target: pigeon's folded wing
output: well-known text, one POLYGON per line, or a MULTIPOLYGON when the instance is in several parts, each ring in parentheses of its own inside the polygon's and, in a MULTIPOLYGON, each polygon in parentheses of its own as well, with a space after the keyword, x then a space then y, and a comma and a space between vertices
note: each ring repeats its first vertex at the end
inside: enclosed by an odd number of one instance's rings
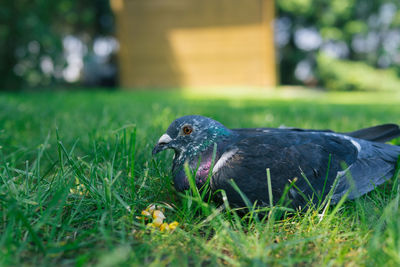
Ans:
POLYGON ((382 156, 387 154, 384 150, 392 146, 381 144, 373 146, 367 141, 365 149, 375 149, 375 151, 365 151, 359 153, 360 146, 364 145, 364 141, 336 134, 312 133, 290 134, 269 134, 246 138, 229 147, 216 163, 211 182, 212 189, 224 189, 227 193, 230 202, 242 207, 244 203, 241 196, 231 187, 231 178, 251 202, 258 201, 261 206, 269 203, 266 169, 270 169, 274 202, 278 201, 284 190, 285 186, 296 178, 295 186, 290 190, 290 198, 297 204, 303 203, 312 198, 316 201, 323 197, 328 193, 336 178, 338 178, 338 186, 335 190, 334 201, 338 201, 343 194, 354 184, 359 193, 352 193, 354 197, 372 190, 374 186, 380 184, 387 179, 394 169, 392 156, 382 156), (351 171, 353 182, 348 181, 346 173, 343 168, 351 171), (381 155, 372 161, 371 155, 381 155))

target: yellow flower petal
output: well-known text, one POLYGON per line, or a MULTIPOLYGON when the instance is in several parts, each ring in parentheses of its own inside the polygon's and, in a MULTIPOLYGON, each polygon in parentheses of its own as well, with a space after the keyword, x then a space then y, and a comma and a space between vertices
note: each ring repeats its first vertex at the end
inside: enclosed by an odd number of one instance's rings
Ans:
POLYGON ((155 208, 156 208, 154 204, 152 204, 148 206, 146 210, 150 213, 152 214, 154 212, 155 208))
POLYGON ((176 227, 180 224, 176 221, 173 222, 169 224, 169 228, 172 230, 176 229, 176 227))
POLYGON ((168 223, 164 223, 160 226, 160 230, 163 231, 169 231, 170 230, 169 227, 168 223))
POLYGON ((163 222, 163 218, 158 217, 153 220, 153 224, 157 226, 158 227, 160 227, 161 226, 163 222))
POLYGON ((153 213, 153 217, 154 219, 159 218, 165 219, 166 218, 162 211, 158 210, 155 210, 153 213))

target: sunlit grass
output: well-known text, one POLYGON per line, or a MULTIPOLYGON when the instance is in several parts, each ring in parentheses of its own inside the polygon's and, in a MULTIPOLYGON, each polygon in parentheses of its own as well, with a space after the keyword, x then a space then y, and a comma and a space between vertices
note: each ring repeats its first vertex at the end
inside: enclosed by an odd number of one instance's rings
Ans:
POLYGON ((256 88, 231 91, 224 95, 219 92, 206 93, 194 92, 72 92, 25 94, 0 94, 0 265, 85 265, 98 264, 103 266, 126 265, 200 265, 204 264, 257 265, 308 265, 321 266, 398 265, 400 261, 400 226, 398 206, 399 196, 396 184, 392 181, 356 201, 349 201, 336 209, 330 208, 321 218, 321 211, 312 209, 305 213, 295 212, 285 216, 263 220, 254 215, 252 219, 239 217, 229 207, 225 209, 176 192, 171 184, 170 168, 172 156, 171 152, 165 152, 155 158, 151 156, 152 147, 174 118, 189 114, 199 114, 212 117, 229 127, 276 127, 282 125, 309 128, 329 128, 339 131, 347 131, 386 122, 400 123, 400 94, 378 93, 329 93, 293 89, 263 92, 256 88), (151 202, 166 206, 165 212, 168 222, 177 221, 179 226, 174 232, 165 232, 147 227, 145 222, 137 218, 151 202))
POLYGON ((321 90, 309 89, 299 86, 287 86, 273 89, 267 89, 254 87, 246 88, 239 87, 237 88, 196 88, 198 89, 189 88, 183 91, 183 97, 191 99, 208 99, 237 100, 297 100, 310 101, 317 100, 318 102, 322 102, 344 104, 368 104, 387 103, 395 104, 400 102, 400 91, 392 92, 385 91, 377 92, 338 92, 321 90))

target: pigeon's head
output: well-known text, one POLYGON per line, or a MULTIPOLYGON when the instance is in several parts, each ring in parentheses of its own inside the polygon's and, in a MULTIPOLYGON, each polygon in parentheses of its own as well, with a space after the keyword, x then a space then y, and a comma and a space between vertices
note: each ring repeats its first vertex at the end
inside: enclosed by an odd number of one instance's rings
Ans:
POLYGON ((187 116, 181 117, 172 122, 165 133, 161 136, 153 150, 153 155, 166 149, 173 149, 175 152, 175 157, 176 163, 182 163, 186 160, 195 156, 209 147, 219 140, 223 136, 227 136, 231 134, 230 130, 220 123, 212 119, 197 115, 191 115, 187 116))

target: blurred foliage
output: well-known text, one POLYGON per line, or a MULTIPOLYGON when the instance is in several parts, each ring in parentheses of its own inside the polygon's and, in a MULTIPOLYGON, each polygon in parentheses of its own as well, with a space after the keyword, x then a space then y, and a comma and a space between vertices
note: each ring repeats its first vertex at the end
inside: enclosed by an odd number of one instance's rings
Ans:
MULTIPOLYGON (((327 84, 332 82, 323 80, 330 75, 326 75, 327 65, 321 66, 320 77, 314 71, 319 68, 316 55, 321 51, 329 53, 332 57, 360 61, 372 66, 381 68, 392 67, 399 68, 400 62, 399 52, 400 48, 400 0, 374 0, 370 1, 360 0, 277 0, 278 13, 276 34, 279 51, 281 82, 285 84, 295 84, 301 82, 310 85, 314 85, 318 83, 327 84), (296 74, 296 68, 301 62, 312 70, 310 75, 304 74, 301 80, 296 74), (304 29, 308 31, 308 37, 299 38, 299 33, 304 29), (307 44, 307 40, 315 45, 302 45, 302 41, 307 44)), ((365 73, 371 73, 373 69, 356 64, 357 69, 365 69, 365 73)), ((337 78, 346 78, 346 75, 340 75, 336 72, 337 78)), ((331 61, 343 66, 348 63, 340 64, 336 61, 331 61)), ((349 83, 350 77, 343 83, 349 83)), ((352 89, 359 89, 358 85, 352 89)), ((323 64, 328 63, 322 59, 323 64)), ((343 89, 348 87, 338 86, 343 89)))
POLYGON ((91 0, 87 1, 67 0, 48 1, 44 0, 13 0, 11 1, 3 1, 0 7, 0 74, 2 78, 0 84, 0 90, 11 90, 25 88, 45 87, 57 81, 62 81, 62 72, 66 64, 63 49, 62 38, 69 34, 77 35, 89 43, 94 34, 108 34, 113 31, 113 21, 108 0, 91 0))
POLYGON ((384 90, 392 91, 400 89, 400 80, 393 69, 376 69, 362 62, 357 62, 346 60, 341 60, 326 56, 326 55, 321 54, 317 56, 317 62, 318 66, 317 73, 320 78, 322 84, 327 90, 350 91, 386 91, 384 90))
MULTIPOLYGON (((400 0, 276 0, 277 9, 276 36, 280 73, 282 84, 296 84, 301 83, 311 86, 333 84, 327 77, 347 78, 342 82, 348 85, 352 78, 340 75, 338 70, 334 76, 324 60, 317 60, 317 56, 321 51, 335 58, 363 62, 375 68, 394 68, 400 75, 400 0), (317 71, 321 62, 323 70, 317 71)), ((74 36, 84 43, 84 49, 90 49, 94 39, 98 36, 113 35, 113 17, 109 5, 109 0, 90 0, 86 1, 68 0, 47 1, 43 0, 14 0, 5 2, 0 5, 0 76, 0 90, 11 90, 23 88, 41 88, 64 82, 63 74, 67 65, 65 49, 63 45, 63 38, 68 35, 74 36)), ((347 88, 358 89, 360 86, 337 86, 335 83, 334 88, 347 88)), ((369 73, 374 71, 366 66, 360 68, 369 73)), ((84 62, 90 62, 88 55, 84 54, 84 62)))

